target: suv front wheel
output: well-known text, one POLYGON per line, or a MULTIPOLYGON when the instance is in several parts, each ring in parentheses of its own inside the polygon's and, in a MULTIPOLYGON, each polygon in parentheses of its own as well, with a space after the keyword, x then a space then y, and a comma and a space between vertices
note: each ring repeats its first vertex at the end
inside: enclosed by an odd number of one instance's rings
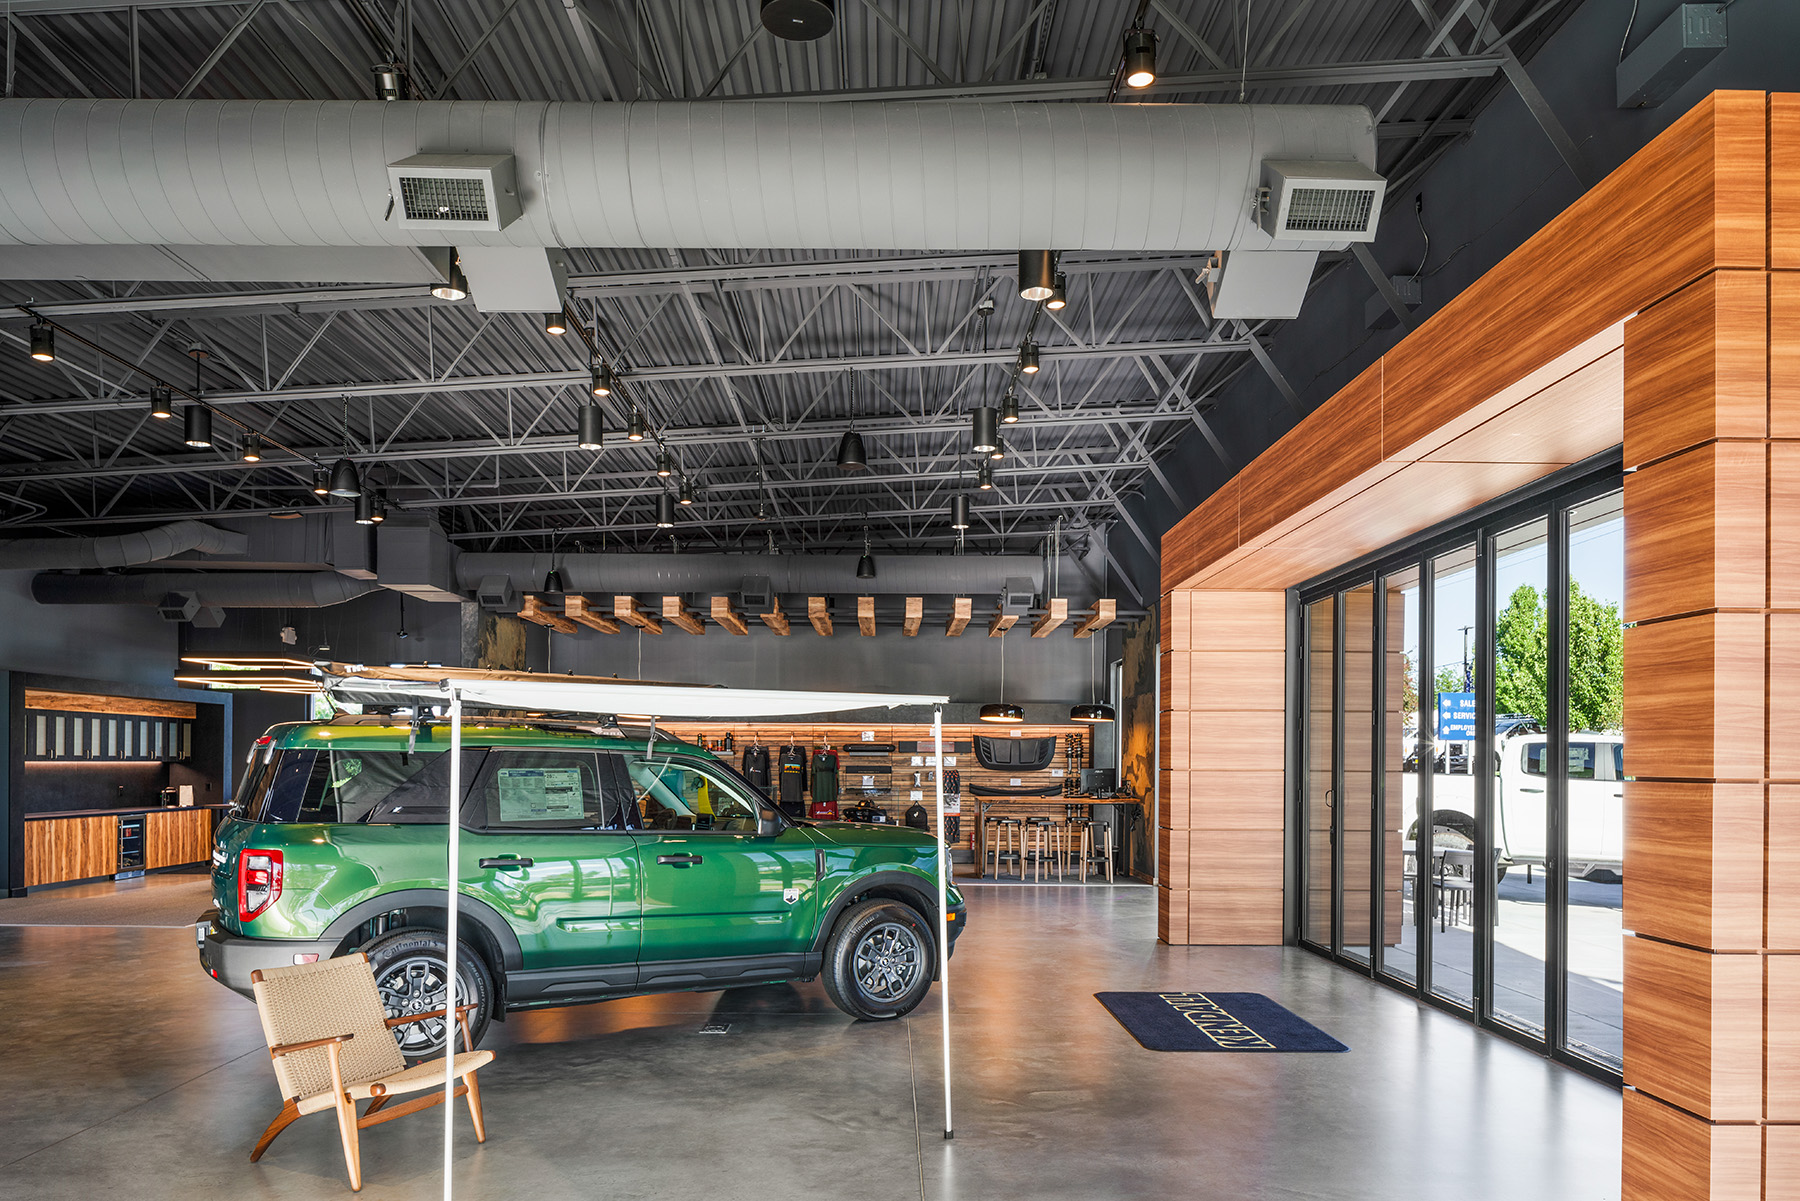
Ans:
POLYGON ((849 907, 840 918, 826 948, 823 982, 828 995, 837 1007, 858 1020, 887 1020, 901 1017, 915 1008, 926 995, 935 972, 933 940, 927 923, 913 908, 896 901, 873 897, 849 907))
MULTIPOLYGON (((446 939, 443 932, 429 928, 401 928, 364 947, 385 1009, 390 1018, 444 1009, 446 999, 446 939)), ((468 1016, 472 1042, 478 1047, 491 1017, 493 989, 489 973, 478 953, 466 941, 458 940, 457 1005, 476 1004, 468 1016)), ((429 1019, 395 1028, 395 1037, 409 1062, 442 1053, 446 1023, 441 1019, 429 1019)))

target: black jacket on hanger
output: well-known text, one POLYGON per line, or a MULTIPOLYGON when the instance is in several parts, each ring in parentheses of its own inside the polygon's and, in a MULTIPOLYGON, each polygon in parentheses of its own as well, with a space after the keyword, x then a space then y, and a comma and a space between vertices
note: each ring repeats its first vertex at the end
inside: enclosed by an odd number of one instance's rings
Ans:
POLYGON ((752 745, 745 748, 742 755, 742 773, 749 782, 768 794, 770 790, 770 756, 768 748, 758 745, 752 745))

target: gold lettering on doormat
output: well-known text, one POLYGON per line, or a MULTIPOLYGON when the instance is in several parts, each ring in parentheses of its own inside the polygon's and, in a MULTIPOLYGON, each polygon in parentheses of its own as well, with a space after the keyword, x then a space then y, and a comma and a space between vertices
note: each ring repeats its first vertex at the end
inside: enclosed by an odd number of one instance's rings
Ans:
POLYGON ((1204 994, 1194 993, 1157 994, 1204 1035, 1221 1047, 1233 1049, 1276 1049, 1274 1044, 1246 1025, 1204 994))

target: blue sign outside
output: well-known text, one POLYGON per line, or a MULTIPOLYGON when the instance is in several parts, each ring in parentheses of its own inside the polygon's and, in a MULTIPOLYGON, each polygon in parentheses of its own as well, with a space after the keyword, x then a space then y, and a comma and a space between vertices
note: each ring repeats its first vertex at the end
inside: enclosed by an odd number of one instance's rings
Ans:
POLYGON ((1437 738, 1442 742, 1473 741, 1476 736, 1476 711, 1475 694, 1471 692, 1448 692, 1438 694, 1437 738))

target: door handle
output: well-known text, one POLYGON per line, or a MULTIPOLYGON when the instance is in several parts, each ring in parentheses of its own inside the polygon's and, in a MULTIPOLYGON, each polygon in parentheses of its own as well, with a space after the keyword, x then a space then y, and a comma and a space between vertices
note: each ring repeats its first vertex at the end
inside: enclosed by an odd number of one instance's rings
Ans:
POLYGON ((1522 787, 1518 790, 1523 793, 1542 793, 1546 790, 1542 788, 1536 788, 1522 787))
POLYGON ((478 866, 485 869, 516 870, 534 866, 533 858, 503 857, 501 858, 483 858, 478 861, 478 866))
POLYGON ((670 865, 678 867, 686 867, 702 863, 702 856, 698 854, 687 853, 685 854, 674 854, 658 855, 656 862, 660 865, 670 865))

